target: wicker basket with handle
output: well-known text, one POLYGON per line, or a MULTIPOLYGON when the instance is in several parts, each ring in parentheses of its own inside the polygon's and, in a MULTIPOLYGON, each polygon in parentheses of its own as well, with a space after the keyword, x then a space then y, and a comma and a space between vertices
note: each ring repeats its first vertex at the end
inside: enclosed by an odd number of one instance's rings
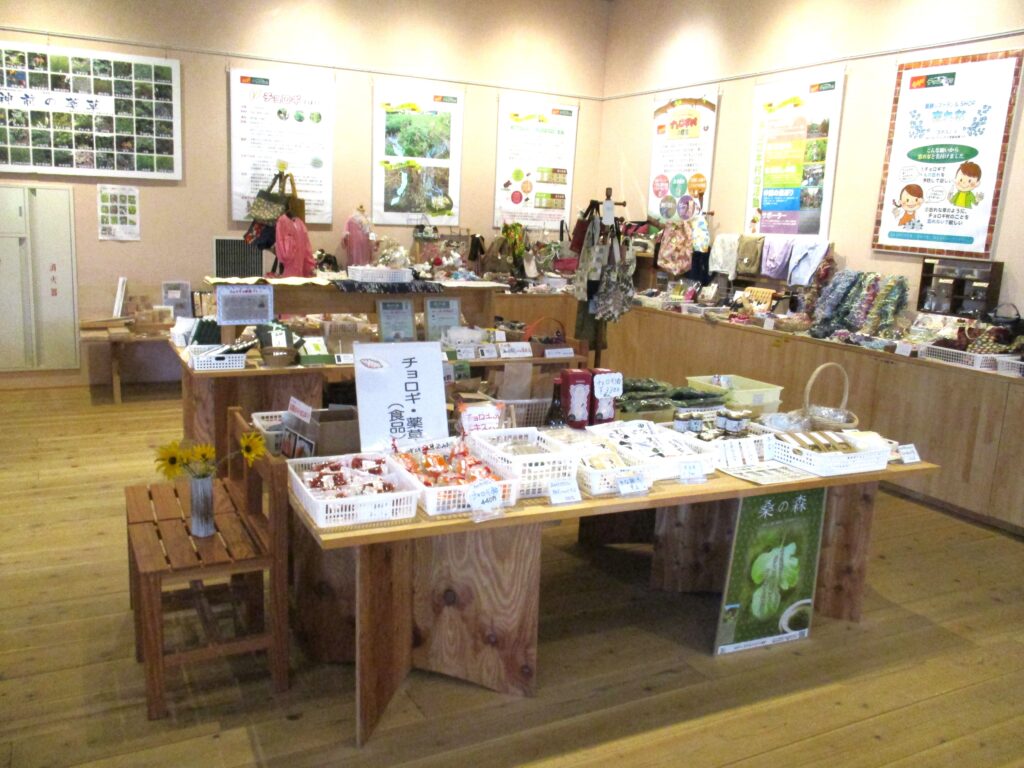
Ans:
POLYGON ((828 362, 821 365, 811 374, 805 387, 803 412, 812 421, 812 429, 821 430, 836 430, 854 428, 859 425, 859 418, 851 411, 847 410, 847 406, 849 390, 849 380, 845 369, 837 363, 828 362), (841 401, 838 407, 831 407, 819 405, 812 405, 810 401, 813 387, 820 373, 829 367, 834 367, 842 374, 843 382, 843 392, 841 401))

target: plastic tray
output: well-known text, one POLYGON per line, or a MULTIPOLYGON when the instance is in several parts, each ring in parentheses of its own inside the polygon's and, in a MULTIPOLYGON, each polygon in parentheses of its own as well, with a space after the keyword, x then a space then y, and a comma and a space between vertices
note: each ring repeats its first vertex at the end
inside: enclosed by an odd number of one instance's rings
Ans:
POLYGON ((798 468, 819 476, 834 476, 884 470, 887 466, 890 453, 889 447, 882 449, 852 453, 819 453, 792 447, 776 437, 767 443, 767 457, 798 468))
POLYGON ((767 460, 768 449, 767 442, 774 439, 774 432, 763 425, 752 423, 748 426, 748 433, 747 437, 729 438, 721 438, 711 441, 700 440, 693 432, 680 432, 682 438, 692 445, 713 451, 715 467, 722 468, 726 466, 724 447, 724 443, 750 443, 754 448, 760 461, 767 460))
POLYGON ((412 281, 413 273, 411 269, 405 268, 394 268, 366 266, 350 266, 347 271, 349 279, 359 282, 376 283, 407 283, 412 281))
POLYGON ((999 357, 997 361, 997 372, 1004 375, 1018 377, 1024 376, 1024 361, 1016 358, 1016 356, 1010 356, 1006 357, 999 357))
POLYGON ((575 477, 579 454, 568 451, 561 443, 549 439, 532 427, 481 431, 472 433, 468 439, 472 452, 504 475, 517 478, 519 482, 519 496, 524 499, 547 495, 551 481, 575 477), (521 455, 509 453, 504 447, 511 444, 527 444, 538 445, 546 449, 545 453, 521 455))
POLYGON ((687 377, 687 384, 694 389, 711 392, 725 396, 726 400, 736 406, 777 406, 781 398, 783 387, 735 375, 728 375, 729 387, 712 383, 713 376, 701 376, 687 377))
POLYGON ((1008 355, 980 354, 929 345, 919 349, 919 357, 923 358, 974 369, 996 371, 998 367, 998 361, 1003 358, 1014 359, 1016 356, 1008 355))
POLYGON ((208 354, 214 350, 221 349, 224 345, 194 345, 186 348, 188 352, 190 369, 198 371, 233 370, 243 370, 246 366, 246 354, 208 354))
MULTIPOLYGON (((419 491, 419 503, 428 516, 470 516, 474 511, 466 501, 465 494, 467 486, 449 486, 427 487, 396 462, 398 469, 419 491)), ((501 493, 500 507, 514 506, 518 497, 519 480, 506 476, 501 467, 494 466, 485 460, 486 464, 501 478, 498 482, 501 493)), ((422 442, 402 448, 403 453, 419 450, 447 450, 457 442, 458 438, 449 438, 422 442)))
POLYGON ((390 458, 386 458, 389 471, 383 477, 394 484, 398 490, 394 492, 337 499, 321 499, 301 481, 301 473, 327 462, 340 462, 348 467, 355 455, 374 455, 379 456, 383 454, 355 454, 342 456, 304 458, 288 460, 289 476, 289 486, 295 498, 320 528, 331 528, 364 525, 381 526, 401 523, 416 516, 417 501, 420 491, 405 472, 400 469, 390 458))
POLYGON ((251 420, 255 429, 263 436, 267 449, 270 453, 276 455, 280 454, 282 440, 284 435, 283 418, 284 411, 276 411, 272 412, 255 412, 251 414, 251 420))
POLYGON ((545 398, 521 400, 506 400, 502 401, 508 406, 514 406, 517 427, 539 427, 544 426, 551 403, 551 397, 545 398))

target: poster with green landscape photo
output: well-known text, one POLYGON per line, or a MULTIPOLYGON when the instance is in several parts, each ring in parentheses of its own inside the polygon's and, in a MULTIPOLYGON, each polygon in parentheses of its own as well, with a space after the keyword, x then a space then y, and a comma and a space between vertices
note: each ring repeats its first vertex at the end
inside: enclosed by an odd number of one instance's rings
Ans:
POLYGON ((27 42, 0 41, 0 172, 139 178, 182 179, 180 62, 118 53, 45 46, 27 42))
POLYGON ((770 494, 743 499, 740 506, 715 643, 715 655, 725 654, 808 637, 812 615, 825 502, 825 489, 770 494))

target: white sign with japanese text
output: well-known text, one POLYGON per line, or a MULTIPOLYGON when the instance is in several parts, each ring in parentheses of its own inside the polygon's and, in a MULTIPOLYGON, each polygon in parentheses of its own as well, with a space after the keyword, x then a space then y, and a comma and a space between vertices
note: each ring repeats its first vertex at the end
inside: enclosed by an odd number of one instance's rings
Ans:
POLYGON ((362 450, 386 450, 394 443, 400 446, 419 441, 448 437, 443 371, 439 342, 402 342, 398 343, 354 343, 353 349, 360 436, 362 450))
POLYGON ((232 219, 245 220, 249 207, 259 191, 266 188, 282 163, 295 178, 297 195, 305 202, 305 222, 312 224, 332 224, 332 179, 335 105, 336 98, 333 74, 316 69, 306 68, 302 70, 255 70, 231 69, 230 76, 232 219))
POLYGON ((0 41, 3 78, 0 89, 0 172, 56 174, 180 180, 182 176, 181 87, 180 61, 100 51, 46 46, 27 41, 0 41))

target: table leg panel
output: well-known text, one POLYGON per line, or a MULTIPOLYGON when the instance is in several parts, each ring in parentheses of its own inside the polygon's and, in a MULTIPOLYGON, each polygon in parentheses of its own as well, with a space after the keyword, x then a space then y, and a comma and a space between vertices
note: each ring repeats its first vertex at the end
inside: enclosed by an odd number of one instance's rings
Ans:
POLYGON ((871 528, 878 482, 828 488, 815 598, 815 609, 822 614, 834 618, 853 621, 860 621, 866 577, 871 528))
POLYGON ((412 631, 412 544, 408 541, 359 546, 356 557, 356 600, 357 622, 356 653, 357 745, 364 744, 378 723, 393 696, 411 669, 412 631))
POLYGON ((589 546, 597 546, 620 543, 648 543, 653 540, 654 532, 655 509, 631 511, 579 518, 578 543, 589 546))
POLYGON ((651 588, 660 590, 683 592, 716 592, 724 589, 739 504, 737 499, 664 507, 656 509, 651 579, 651 588))
POLYGON ((414 666, 467 680, 497 691, 523 695, 532 694, 535 688, 539 607, 541 525, 526 525, 422 539, 415 543, 414 570, 414 666))

